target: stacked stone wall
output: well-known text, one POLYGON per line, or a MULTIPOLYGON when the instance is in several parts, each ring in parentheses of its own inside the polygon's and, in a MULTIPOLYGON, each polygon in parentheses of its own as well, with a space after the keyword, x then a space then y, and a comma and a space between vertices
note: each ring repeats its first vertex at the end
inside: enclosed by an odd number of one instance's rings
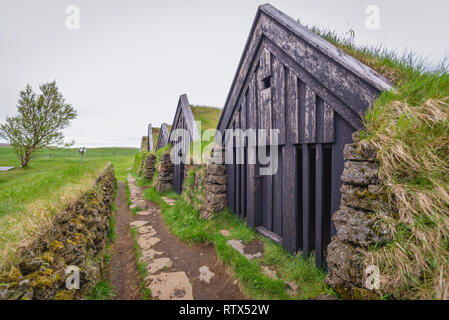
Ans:
POLYGON ((367 267, 364 263, 365 254, 370 246, 382 246, 387 239, 387 232, 376 218, 375 212, 381 211, 386 213, 390 211, 386 195, 382 190, 382 186, 378 179, 378 165, 376 161, 376 151, 363 148, 359 142, 360 133, 356 132, 353 136, 354 143, 345 145, 344 152, 345 165, 341 179, 343 183, 341 189, 341 204, 339 210, 335 212, 332 219, 337 231, 328 247, 327 261, 328 271, 326 282, 330 285, 344 298, 376 298, 375 288, 366 285, 365 281, 367 276, 367 267))
POLYGON ((222 163, 224 163, 221 149, 216 149, 211 152, 216 155, 222 161, 213 161, 217 158, 211 158, 211 163, 199 165, 190 165, 185 171, 183 190, 184 199, 193 206, 200 212, 202 218, 209 219, 212 215, 224 210, 227 206, 227 184, 226 166, 222 163))
POLYGON ((115 177, 113 168, 111 165, 97 180, 95 187, 90 191, 85 193, 78 201, 68 207, 55 218, 50 229, 42 231, 31 245, 20 250, 18 262, 8 270, 0 274, 0 300, 15 300, 20 299, 24 300, 79 299, 89 293, 104 271, 104 255, 112 203, 114 196, 115 177), (69 266, 79 268, 80 288, 68 290, 66 286, 67 272, 69 266))
POLYGON ((154 174, 155 170, 156 156, 152 153, 150 153, 147 157, 145 163, 145 179, 149 180, 153 179, 154 174))
POLYGON ((161 192, 161 193, 169 191, 172 187, 173 175, 173 163, 171 162, 170 155, 170 150, 165 150, 167 151, 162 152, 158 170, 158 177, 157 181, 156 186, 157 191, 161 192))

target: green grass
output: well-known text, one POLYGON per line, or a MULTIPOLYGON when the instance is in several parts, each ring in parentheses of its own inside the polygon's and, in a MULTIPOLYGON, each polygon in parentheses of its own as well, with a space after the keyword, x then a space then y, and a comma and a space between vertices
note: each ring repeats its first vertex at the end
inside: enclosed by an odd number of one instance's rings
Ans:
MULTIPOLYGON (((116 222, 115 217, 112 215, 110 218, 109 224, 108 235, 107 233, 109 241, 114 242, 116 239, 116 225, 115 227, 116 222)), ((116 207, 115 203, 112 204, 116 207)), ((116 209, 112 211, 115 212, 116 212, 116 209)))
MULTIPOLYGON (((353 37, 342 36, 331 30, 324 29, 312 28, 312 30, 322 37, 358 60, 367 65, 392 82, 395 89, 394 91, 384 92, 376 102, 373 111, 379 114, 383 110, 375 110, 386 105, 390 102, 397 100, 405 102, 414 105, 418 105, 423 103, 429 99, 444 99, 448 97, 449 93, 449 66, 445 60, 440 63, 433 63, 420 57, 412 52, 406 53, 401 55, 396 51, 389 50, 380 46, 376 47, 361 45, 355 45, 353 37)), ((372 117, 368 121, 375 121, 372 117)))
POLYGON ((146 266, 146 264, 138 260, 142 257, 142 253, 140 248, 137 242, 138 232, 139 231, 135 228, 130 228, 131 232, 134 242, 134 247, 136 256, 136 260, 137 266, 139 271, 140 281, 141 296, 143 300, 152 300, 152 294, 150 289, 146 287, 144 279, 148 276, 148 272, 146 266))
POLYGON ((200 121, 201 123, 201 130, 200 134, 202 134, 205 130, 210 129, 216 129, 221 115, 222 109, 213 107, 197 106, 191 106, 192 111, 195 121, 200 121))
POLYGON ((303 299, 314 298, 321 294, 333 295, 333 291, 324 283, 325 272, 315 267, 313 256, 306 261, 300 256, 293 256, 284 251, 281 246, 266 238, 259 235, 253 230, 247 227, 246 223, 238 218, 227 210, 214 216, 209 220, 200 219, 198 212, 175 194, 170 194, 171 197, 179 199, 174 207, 169 205, 160 197, 163 196, 153 188, 147 188, 144 194, 145 198, 156 203, 161 207, 164 219, 172 232, 182 240, 191 243, 207 243, 214 246, 220 259, 232 267, 237 278, 244 287, 247 295, 254 299, 303 299), (228 239, 219 232, 222 228, 231 231, 230 238, 242 240, 245 244, 255 240, 264 241, 266 250, 263 258, 248 260, 226 243, 228 239), (287 292, 285 281, 292 281, 299 285, 300 290, 295 297, 291 297, 287 292), (260 270, 262 265, 269 266, 277 270, 280 279, 271 279, 260 270))
POLYGON ((131 197, 130 189, 128 184, 128 180, 129 179, 125 178, 124 183, 126 198, 128 207, 132 204, 131 197))
MULTIPOLYGON (((212 129, 216 129, 223 109, 213 107, 197 106, 191 106, 192 111, 195 121, 201 122, 201 127, 200 134, 203 139, 203 134, 205 130, 212 129)), ((197 150, 202 152, 206 152, 210 153, 210 149, 204 149, 208 146, 212 146, 210 142, 213 142, 213 136, 209 141, 205 140, 206 141, 194 142, 191 145, 191 154, 193 157, 193 147, 197 150)))
MULTIPOLYGON (((118 209, 116 202, 114 201, 111 206, 112 212, 109 221, 109 228, 107 234, 107 241, 106 245, 103 259, 104 263, 104 270, 107 270, 102 275, 103 279, 101 281, 97 282, 91 293, 85 298, 88 300, 111 300, 115 295, 112 285, 107 277, 107 273, 109 272, 109 265, 112 256, 111 251, 112 244, 116 241, 117 237, 116 230, 116 223, 115 214, 117 213, 118 209)), ((117 184, 116 182, 114 193, 114 198, 116 201, 118 193, 117 184)))
POLYGON ((111 285, 108 281, 104 280, 97 283, 91 293, 87 298, 87 300, 111 300, 115 295, 113 289, 111 285))
MULTIPOLYGON (((27 244, 33 241, 35 234, 51 225, 53 217, 64 209, 66 205, 75 201, 84 192, 93 187, 97 177, 106 167, 109 163, 113 164, 118 178, 122 180, 126 173, 126 168, 132 166, 133 155, 138 149, 112 148, 100 148, 96 149, 89 149, 86 154, 83 169, 80 164, 80 154, 74 149, 40 150, 26 168, 18 168, 5 172, 0 172, 0 268, 6 267, 14 261, 17 246, 27 244)), ((0 166, 18 166, 19 162, 10 147, 0 147, 0 166)))
POLYGON ((394 294, 394 298, 417 299, 449 299, 449 270, 447 266, 449 262, 449 221, 448 214, 449 190, 449 76, 447 60, 440 63, 433 63, 412 53, 404 55, 378 47, 358 46, 354 44, 353 38, 342 37, 332 31, 313 29, 321 36, 391 80, 395 88, 388 92, 383 92, 364 116, 365 128, 361 135, 361 144, 377 151, 377 160, 380 166, 379 178, 394 209, 392 213, 376 212, 375 216, 386 226, 390 238, 386 246, 373 246, 366 255, 364 264, 369 265, 374 261, 379 267, 384 280, 381 284, 380 294, 384 296, 394 294))

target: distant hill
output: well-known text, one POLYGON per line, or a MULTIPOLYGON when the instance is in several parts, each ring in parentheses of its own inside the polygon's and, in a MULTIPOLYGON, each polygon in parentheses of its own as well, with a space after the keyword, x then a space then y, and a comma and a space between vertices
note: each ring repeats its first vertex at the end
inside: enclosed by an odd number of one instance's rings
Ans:
POLYGON ((5 143, 0 143, 0 147, 9 147, 9 144, 5 143))

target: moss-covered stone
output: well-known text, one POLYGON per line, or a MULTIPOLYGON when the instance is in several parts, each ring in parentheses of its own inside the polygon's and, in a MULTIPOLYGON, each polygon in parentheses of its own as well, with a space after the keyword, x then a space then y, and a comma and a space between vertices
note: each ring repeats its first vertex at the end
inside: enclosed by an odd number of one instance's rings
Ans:
POLYGON ((0 300, 5 299, 72 299, 77 298, 73 291, 63 289, 66 276, 65 272, 67 265, 74 265, 80 268, 81 274, 81 288, 80 293, 85 292, 85 288, 92 287, 102 269, 104 250, 107 234, 109 220, 114 193, 115 180, 113 167, 111 166, 106 169, 105 173, 98 178, 95 187, 86 193, 75 203, 67 207, 65 211, 56 217, 51 227, 45 231, 27 248, 23 248, 20 254, 21 259, 10 271, 0 274, 0 283, 6 284, 0 288, 0 300))

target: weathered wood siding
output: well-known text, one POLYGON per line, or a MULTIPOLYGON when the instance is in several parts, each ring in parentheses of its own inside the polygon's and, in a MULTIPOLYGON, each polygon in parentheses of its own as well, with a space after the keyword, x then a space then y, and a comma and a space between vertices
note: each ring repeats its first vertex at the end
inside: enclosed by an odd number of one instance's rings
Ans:
POLYGON ((169 140, 169 132, 168 127, 166 123, 162 123, 161 126, 156 147, 156 151, 166 146, 169 140))
POLYGON ((267 142, 267 155, 277 150, 279 163, 277 173, 267 176, 260 175, 261 164, 248 164, 248 148, 245 144, 243 164, 228 164, 228 201, 230 209, 262 233, 280 242, 291 252, 302 251, 306 256, 315 250, 318 265, 322 264, 327 245, 335 231, 331 223, 331 215, 338 209, 340 201, 340 177, 343 170, 343 146, 351 141, 351 133, 362 127, 360 115, 369 107, 382 90, 390 89, 388 82, 367 67, 311 32, 270 5, 264 5, 259 8, 221 117, 218 128, 224 134, 224 129, 279 129, 279 145, 270 145, 269 135, 262 140, 267 142))
MULTIPOLYGON (((200 134, 199 134, 187 96, 184 93, 179 99, 177 108, 173 123, 169 141, 174 149, 178 143, 184 143, 184 151, 192 143, 190 142, 199 140, 200 134), (177 129, 184 129, 183 136, 175 135, 177 129)), ((180 193, 182 192, 182 186, 184 178, 184 171, 185 161, 178 164, 174 164, 173 173, 173 188, 175 192, 180 193)), ((178 156, 185 157, 185 151, 183 155, 181 152, 178 156)))

